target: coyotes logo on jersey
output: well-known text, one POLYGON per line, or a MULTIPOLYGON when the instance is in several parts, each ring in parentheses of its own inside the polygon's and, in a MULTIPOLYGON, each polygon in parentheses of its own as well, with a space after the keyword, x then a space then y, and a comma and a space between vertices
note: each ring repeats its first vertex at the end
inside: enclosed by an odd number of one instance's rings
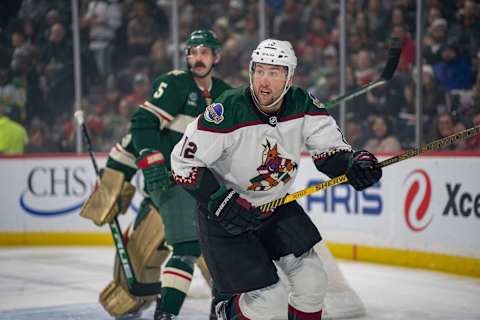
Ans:
POLYGON ((255 177, 249 180, 251 183, 246 190, 257 191, 266 191, 276 186, 281 182, 285 184, 292 179, 291 173, 299 166, 292 160, 282 157, 278 150, 278 146, 276 143, 273 147, 267 138, 266 143, 262 145, 264 149, 262 156, 262 164, 257 169, 259 174, 255 177))

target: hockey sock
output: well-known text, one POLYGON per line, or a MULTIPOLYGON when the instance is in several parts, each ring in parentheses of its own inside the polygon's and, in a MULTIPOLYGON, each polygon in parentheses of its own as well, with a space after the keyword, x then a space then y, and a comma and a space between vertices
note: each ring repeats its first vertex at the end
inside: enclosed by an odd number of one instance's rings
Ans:
POLYGON ((299 310, 294 308, 293 306, 289 305, 288 308, 288 320, 321 320, 322 312, 322 310, 321 310, 317 312, 303 312, 299 310))
POLYGON ((166 264, 162 271, 162 281, 161 302, 160 309, 177 316, 188 292, 193 276, 193 266, 190 265, 182 261, 181 257, 172 256, 166 264))
POLYGON ((192 280, 194 268, 194 264, 200 253, 199 247, 197 241, 174 244, 172 257, 168 261, 162 271, 162 287, 160 309, 171 314, 178 315, 178 314, 188 292, 192 280))

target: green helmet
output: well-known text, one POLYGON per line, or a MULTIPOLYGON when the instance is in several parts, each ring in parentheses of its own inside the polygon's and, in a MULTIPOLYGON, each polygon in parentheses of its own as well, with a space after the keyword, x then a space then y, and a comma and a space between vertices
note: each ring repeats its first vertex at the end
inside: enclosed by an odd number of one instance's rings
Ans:
POLYGON ((187 53, 192 47, 199 46, 205 46, 210 48, 215 51, 221 47, 221 43, 217 38, 214 32, 207 30, 194 30, 189 36, 186 41, 186 47, 187 53))

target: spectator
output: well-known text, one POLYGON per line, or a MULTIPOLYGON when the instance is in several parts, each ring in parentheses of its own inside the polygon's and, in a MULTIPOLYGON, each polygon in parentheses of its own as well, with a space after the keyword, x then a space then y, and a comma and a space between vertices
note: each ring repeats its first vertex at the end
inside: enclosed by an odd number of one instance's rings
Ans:
POLYGON ((388 14, 383 5, 383 0, 368 0, 368 22, 369 34, 374 37, 376 42, 381 42, 385 41, 386 37, 388 14))
POLYGON ((51 7, 52 8, 49 8, 45 16, 41 17, 44 18, 39 22, 38 41, 39 45, 42 45, 48 42, 53 25, 59 23, 63 24, 60 17, 59 11, 55 8, 51 7))
POLYGON ((441 57, 440 50, 446 43, 447 39, 447 21, 442 18, 438 18, 432 22, 428 29, 428 34, 424 40, 425 44, 423 56, 424 56, 426 63, 432 65, 441 61, 441 57))
POLYGON ((477 2, 473 0, 465 0, 463 3, 463 7, 458 12, 458 23, 454 24, 449 35, 449 40, 456 43, 459 47, 463 49, 465 54, 469 56, 475 55, 480 49, 480 15, 479 6, 477 2))
POLYGON ((40 61, 40 69, 43 74, 42 79, 42 88, 45 94, 47 103, 50 109, 57 112, 64 111, 72 105, 73 101, 73 52, 71 44, 67 41, 65 27, 60 23, 56 23, 51 28, 48 42, 43 48, 40 61))
POLYGON ((127 36, 128 48, 130 57, 133 57, 137 55, 144 56, 148 56, 151 46, 157 35, 157 26, 153 18, 150 13, 150 9, 145 1, 137 1, 133 3, 132 13, 127 26, 127 36))
POLYGON ((258 29, 256 17, 253 15, 247 15, 242 21, 243 26, 242 31, 236 38, 239 46, 239 50, 243 53, 242 61, 248 61, 249 57, 249 53, 254 49, 258 40, 258 36, 257 31, 258 29))
POLYGON ((48 0, 23 0, 18 14, 19 18, 24 19, 29 18, 35 21, 40 21, 44 17, 47 12, 49 7, 48 0))
POLYGON ((427 25, 426 26, 427 28, 432 25, 435 20, 439 19, 443 19, 443 16, 441 11, 440 8, 436 7, 430 7, 428 11, 427 25))
POLYGON ((472 66, 470 60, 460 55, 456 45, 449 44, 441 48, 440 52, 442 59, 441 61, 433 65, 434 74, 436 79, 441 87, 447 90, 462 89, 470 89, 473 84, 473 79, 472 66))
MULTIPOLYGON (((361 123, 353 119, 348 119, 346 125, 346 132, 350 145, 356 150, 360 150, 365 144, 365 137, 363 133, 365 131, 362 128, 361 123)), ((350 118, 354 118, 352 114, 349 114, 350 118)))
POLYGON ((4 110, 3 114, 16 121, 25 120, 26 116, 25 108, 26 98, 26 87, 22 83, 22 82, 19 78, 13 79, 11 76, 10 70, 5 66, 0 68, 0 105, 4 110))
POLYGON ((47 124, 37 118, 32 120, 29 131, 30 140, 25 148, 25 153, 40 153, 53 152, 57 151, 56 147, 51 140, 47 130, 47 124))
POLYGON ((380 115, 376 115, 370 122, 370 127, 373 137, 367 140, 367 142, 364 148, 365 149, 371 152, 394 152, 401 151, 401 145, 397 138, 391 133, 392 129, 390 122, 386 117, 380 115))
POLYGON ((399 7, 395 7, 391 12, 391 21, 390 19, 391 27, 393 28, 396 26, 400 26, 405 27, 407 24, 406 18, 403 10, 399 7))
POLYGON ((356 86, 362 86, 376 79, 378 76, 372 64, 372 56, 371 52, 365 49, 361 49, 358 53, 354 58, 354 62, 355 66, 354 73, 356 81, 356 86))
POLYGON ((423 96, 423 104, 422 102, 423 109, 424 123, 430 127, 436 115, 447 110, 449 98, 448 93, 444 89, 440 88, 434 76, 432 67, 428 65, 424 65, 422 74, 423 96))
POLYGON ((167 43, 162 39, 157 39, 153 44, 150 53, 150 57, 149 57, 151 73, 152 79, 159 75, 167 72, 172 69, 171 62, 167 50, 167 43))
POLYGON ((114 47, 113 41, 115 37, 116 30, 120 27, 122 21, 121 10, 121 6, 119 2, 114 0, 107 1, 105 0, 96 0, 89 3, 88 10, 82 21, 82 25, 89 27, 89 48, 93 53, 98 70, 102 76, 106 76, 111 72, 112 64, 111 60, 114 47))
MULTIPOLYGON (((460 139, 454 143, 454 149, 457 150, 464 150, 468 149, 468 141, 464 139, 460 139)), ((466 129, 466 128, 463 122, 459 121, 457 122, 456 122, 453 128, 453 133, 457 133, 462 131, 466 129)))
POLYGON ((141 104, 148 99, 151 87, 150 80, 146 74, 137 73, 134 78, 133 83, 133 88, 132 93, 127 96, 121 100, 120 105, 124 105, 133 112, 137 107, 137 106, 141 104))
MULTIPOLYGON (((473 91, 473 109, 477 111, 478 112, 480 112, 480 69, 477 74, 476 81, 473 91)), ((480 58, 480 51, 479 53, 479 60, 480 58)))
POLYGON ((16 49, 13 54, 10 67, 11 67, 11 82, 14 83, 17 88, 20 92, 24 91, 26 95, 25 106, 25 114, 19 114, 22 121, 28 120, 35 116, 50 117, 45 107, 43 96, 39 86, 39 76, 35 67, 36 58, 35 57, 35 53, 31 46, 25 46, 16 49))
MULTIPOLYGON (((473 150, 480 151, 480 135, 477 135, 471 138, 467 141, 467 145, 468 149, 473 150)), ((480 109, 477 109, 477 110, 474 114, 472 119, 474 127, 475 126, 480 126, 480 109)))
MULTIPOLYGON (((435 130, 433 133, 433 140, 444 138, 448 136, 453 134, 455 131, 455 123, 452 117, 449 113, 445 112, 438 115, 436 120, 435 123, 435 130)), ((445 148, 448 150, 454 150, 456 145, 452 144, 448 146, 445 148)))
POLYGON ((407 103, 405 100, 403 93, 403 89, 405 86, 405 82, 403 79, 396 77, 397 78, 392 78, 386 86, 380 86, 369 92, 367 92, 365 96, 368 104, 367 108, 367 115, 372 111, 380 113, 393 119, 397 119, 399 113, 405 110, 407 103))
POLYGON ((231 34, 229 27, 229 23, 227 18, 226 17, 222 17, 218 19, 217 19, 212 29, 221 43, 224 43, 230 38, 231 34))
POLYGON ((282 14, 276 17, 275 21, 274 32, 275 36, 289 41, 293 44, 297 42, 300 37, 300 29, 298 26, 300 19, 300 10, 298 5, 295 1, 291 0, 285 0, 282 14))
POLYGON ((28 143, 28 136, 26 131, 24 127, 20 124, 16 122, 11 120, 4 112, 4 107, 0 105, 0 154, 19 154, 23 153, 25 145, 28 143))
POLYGON ((396 70, 398 73, 402 73, 404 74, 410 72, 412 66, 414 62, 415 56, 415 44, 407 30, 405 25, 398 24, 400 25, 394 25, 392 31, 392 35, 400 40, 402 45, 402 52, 399 63, 396 70))
POLYGON ((309 22, 308 28, 305 37, 307 45, 324 49, 330 44, 328 31, 325 19, 320 16, 313 16, 309 22))
POLYGON ((355 31, 359 36, 363 44, 363 47, 371 49, 372 48, 372 44, 373 42, 371 38, 370 33, 368 22, 368 17, 367 13, 361 11, 356 14, 355 19, 355 23, 353 24, 355 28, 355 31))

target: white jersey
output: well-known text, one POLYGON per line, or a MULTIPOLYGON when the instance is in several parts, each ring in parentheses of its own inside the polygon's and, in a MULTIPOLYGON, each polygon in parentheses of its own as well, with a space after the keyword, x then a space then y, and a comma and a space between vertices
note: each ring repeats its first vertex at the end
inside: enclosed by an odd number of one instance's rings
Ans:
POLYGON ((281 111, 276 116, 267 116, 258 111, 251 99, 248 89, 242 88, 227 91, 211 105, 193 122, 189 124, 183 138, 175 147, 171 155, 172 170, 177 181, 186 184, 194 184, 197 177, 198 167, 207 167, 213 172, 219 183, 238 192, 241 196, 257 206, 285 196, 296 176, 302 152, 307 150, 316 158, 326 157, 338 151, 351 151, 351 147, 345 140, 335 121, 316 98, 301 89, 292 87, 287 94, 281 111))

